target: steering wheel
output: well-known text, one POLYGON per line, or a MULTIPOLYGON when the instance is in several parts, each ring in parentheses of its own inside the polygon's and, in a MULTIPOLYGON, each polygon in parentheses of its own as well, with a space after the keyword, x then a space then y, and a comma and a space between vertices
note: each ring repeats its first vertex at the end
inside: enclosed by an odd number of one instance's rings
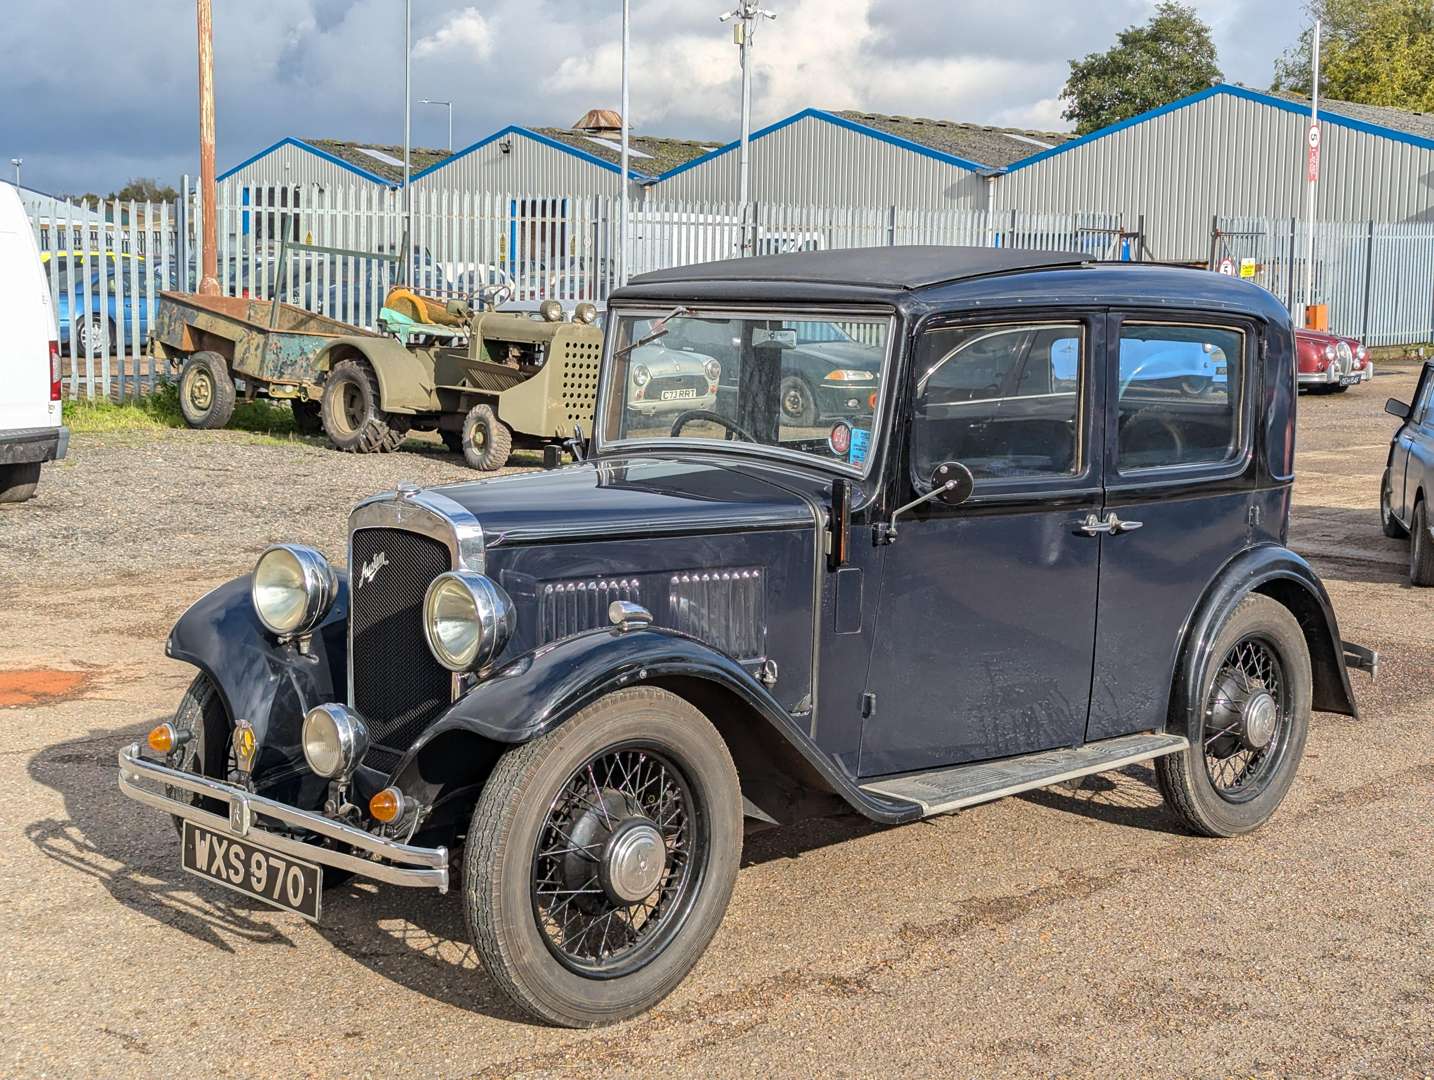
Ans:
POLYGON ((726 430, 726 441, 733 441, 736 436, 754 444, 759 441, 727 417, 715 412, 697 409, 684 411, 675 418, 670 433, 670 437, 678 437, 686 424, 695 420, 707 420, 718 424, 726 430))

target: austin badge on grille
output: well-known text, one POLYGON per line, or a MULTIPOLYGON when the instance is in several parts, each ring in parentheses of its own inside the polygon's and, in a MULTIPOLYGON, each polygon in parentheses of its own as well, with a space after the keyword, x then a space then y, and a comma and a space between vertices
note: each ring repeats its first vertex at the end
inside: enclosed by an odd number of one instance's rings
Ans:
POLYGON ((385 552, 380 551, 365 563, 361 569, 359 579, 355 585, 355 591, 375 578, 380 569, 387 565, 388 561, 385 552))

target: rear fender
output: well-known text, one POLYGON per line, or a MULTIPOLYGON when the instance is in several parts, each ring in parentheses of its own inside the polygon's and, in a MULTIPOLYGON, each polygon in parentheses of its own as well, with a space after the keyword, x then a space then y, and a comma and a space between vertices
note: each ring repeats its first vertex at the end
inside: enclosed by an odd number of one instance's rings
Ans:
POLYGON ((325 374, 341 361, 352 359, 364 359, 375 373, 379 383, 382 409, 387 412, 408 414, 433 411, 440 408, 435 385, 433 364, 420 354, 410 350, 393 338, 363 336, 339 337, 315 355, 315 370, 325 374))
POLYGON ((428 770, 426 749, 461 732, 478 737, 475 746, 496 744, 498 749, 531 741, 550 731, 605 694, 628 686, 660 684, 682 694, 686 686, 711 687, 728 707, 724 715, 711 717, 732 747, 732 711, 737 711, 741 722, 767 726, 799 761, 799 769, 873 820, 895 823, 919 816, 919 806, 871 797, 814 745, 809 736, 760 683, 737 662, 700 641, 670 630, 651 627, 629 631, 599 629, 576 635, 521 656, 473 688, 419 738, 395 771, 401 783, 428 770))
POLYGON ((1311 661, 1314 709, 1357 718, 1358 713, 1345 660, 1344 648, 1333 608, 1323 584, 1308 563, 1295 552, 1277 545, 1265 545, 1243 552, 1224 567, 1212 582, 1185 633, 1167 726, 1169 730, 1184 734, 1199 713, 1200 690, 1211 665, 1222 659, 1213 655, 1214 641, 1224 623, 1243 598, 1253 592, 1271 596, 1292 611, 1305 634, 1311 661))
POLYGON ((333 607, 312 636, 306 654, 293 643, 282 644, 258 621, 250 596, 251 577, 246 575, 221 585, 193 604, 174 625, 166 644, 166 655, 199 668, 215 684, 231 725, 243 718, 253 726, 260 753, 253 772, 258 786, 267 793, 274 790, 289 791, 293 800, 321 795, 326 783, 307 770, 300 739, 303 716, 316 704, 346 700, 348 587, 346 574, 336 571, 338 589, 333 607))

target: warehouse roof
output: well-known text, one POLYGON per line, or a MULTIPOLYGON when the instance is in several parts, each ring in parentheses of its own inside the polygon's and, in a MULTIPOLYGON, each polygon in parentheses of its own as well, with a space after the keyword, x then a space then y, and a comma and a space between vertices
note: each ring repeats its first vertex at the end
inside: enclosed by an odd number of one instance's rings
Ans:
POLYGON ((1074 138, 1074 134, 984 125, 954 121, 845 110, 834 114, 859 124, 987 166, 1005 166, 1032 154, 1061 144, 1074 138))
MULTIPOLYGON (((1330 113, 1423 138, 1434 138, 1434 113, 1418 112, 1388 106, 1370 105, 1321 97, 1320 102, 1320 113, 1330 113)), ((1283 91, 1269 91, 1269 95, 1297 104, 1306 110, 1309 106, 1309 96, 1283 91)))
MULTIPOLYGON (((372 181, 392 186, 401 185, 403 178, 403 150, 401 146, 329 139, 303 140, 289 136, 263 149, 217 177, 221 181, 269 154, 289 146, 312 153, 372 181)), ((418 147, 410 149, 411 171, 414 176, 449 156, 447 151, 418 147)))
MULTIPOLYGON (((718 148, 718 141, 702 141, 645 135, 629 132, 630 169, 647 177, 655 177, 718 148)), ((613 131, 594 131, 577 128, 538 127, 529 130, 561 143, 584 154, 597 157, 613 165, 620 164, 620 133, 613 131)))

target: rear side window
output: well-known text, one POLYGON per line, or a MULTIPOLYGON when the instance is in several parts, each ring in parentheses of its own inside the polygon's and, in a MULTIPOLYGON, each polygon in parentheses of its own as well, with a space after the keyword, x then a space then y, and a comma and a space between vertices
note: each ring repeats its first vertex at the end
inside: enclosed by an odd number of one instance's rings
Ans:
POLYGON ((1119 357, 1117 463, 1122 474, 1160 468, 1218 465, 1237 458, 1242 448, 1240 419, 1245 378, 1245 334, 1231 328, 1123 323, 1119 336, 1119 357))

